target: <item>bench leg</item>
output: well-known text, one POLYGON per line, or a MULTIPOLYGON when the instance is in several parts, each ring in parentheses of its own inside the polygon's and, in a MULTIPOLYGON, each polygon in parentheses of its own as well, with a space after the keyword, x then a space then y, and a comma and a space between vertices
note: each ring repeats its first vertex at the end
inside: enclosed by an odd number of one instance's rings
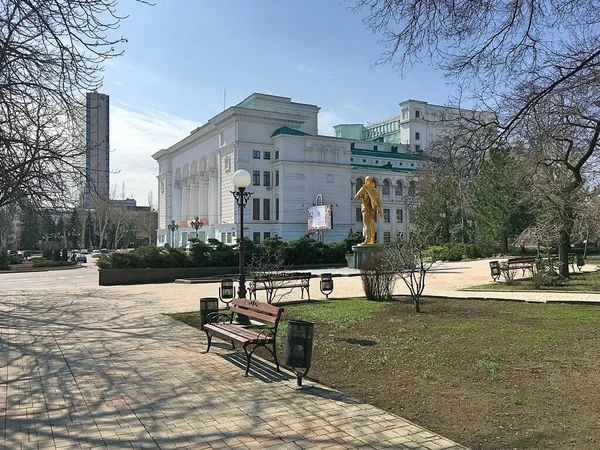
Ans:
POLYGON ((251 361, 251 358, 254 351, 257 347, 255 345, 249 353, 247 349, 248 344, 247 344, 243 346, 244 351, 246 355, 247 360, 247 364, 245 374, 244 376, 248 376, 249 369, 251 361))
POLYGON ((211 346, 212 336, 208 331, 205 331, 207 336, 208 345, 207 346, 206 353, 208 353, 210 349, 211 346))

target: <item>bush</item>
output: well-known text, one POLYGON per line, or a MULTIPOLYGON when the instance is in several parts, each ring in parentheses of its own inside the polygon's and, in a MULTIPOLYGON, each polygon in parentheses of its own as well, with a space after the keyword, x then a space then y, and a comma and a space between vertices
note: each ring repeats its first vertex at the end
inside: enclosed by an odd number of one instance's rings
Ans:
POLYGON ((51 267, 68 266, 72 266, 77 264, 75 262, 65 261, 52 261, 46 260, 42 258, 34 258, 32 259, 31 259, 33 267, 51 267))
POLYGON ((370 300, 380 301, 391 300, 395 281, 395 276, 392 270, 390 270, 384 262, 381 257, 371 257, 364 261, 360 269, 363 288, 367 299, 370 300))
POLYGON ((61 252, 59 249, 55 249, 52 253, 52 261, 57 262, 61 261, 61 252))
POLYGON ((0 249, 0 270, 8 270, 10 269, 9 265, 10 261, 10 258, 7 251, 3 249, 0 249))
POLYGON ((105 269, 144 268, 167 268, 192 267, 192 262, 182 249, 162 247, 147 246, 137 248, 134 252, 128 253, 121 253, 115 252, 99 259, 96 266, 105 269))
POLYGON ((42 257, 47 260, 52 260, 53 253, 51 249, 47 248, 43 250, 42 257))

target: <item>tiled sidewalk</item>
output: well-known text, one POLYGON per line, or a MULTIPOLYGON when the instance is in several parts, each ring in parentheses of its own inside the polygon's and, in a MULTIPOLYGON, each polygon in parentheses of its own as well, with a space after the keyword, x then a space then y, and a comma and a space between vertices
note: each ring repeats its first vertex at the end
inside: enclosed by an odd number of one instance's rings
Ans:
POLYGON ((187 300, 169 301, 170 295, 150 287, 103 289, 62 291, 13 291, 0 296, 0 410, 3 417, 2 449, 91 449, 102 448, 171 449, 175 448, 198 449, 236 448, 243 449, 359 448, 364 449, 458 449, 463 447, 405 420, 323 386, 301 391, 290 389, 290 381, 257 360, 249 377, 244 377, 240 360, 229 351, 217 348, 209 354, 204 353, 203 336, 197 331, 158 313, 164 311, 197 309, 197 298, 204 294, 196 288, 187 300))

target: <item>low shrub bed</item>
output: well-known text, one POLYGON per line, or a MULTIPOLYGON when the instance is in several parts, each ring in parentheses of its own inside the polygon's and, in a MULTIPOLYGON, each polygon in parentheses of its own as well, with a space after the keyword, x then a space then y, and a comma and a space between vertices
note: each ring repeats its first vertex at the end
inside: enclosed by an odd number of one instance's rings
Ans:
POLYGON ((52 267, 67 266, 73 266, 77 264, 76 262, 66 261, 58 261, 46 260, 42 258, 32 258, 31 261, 34 268, 52 267))

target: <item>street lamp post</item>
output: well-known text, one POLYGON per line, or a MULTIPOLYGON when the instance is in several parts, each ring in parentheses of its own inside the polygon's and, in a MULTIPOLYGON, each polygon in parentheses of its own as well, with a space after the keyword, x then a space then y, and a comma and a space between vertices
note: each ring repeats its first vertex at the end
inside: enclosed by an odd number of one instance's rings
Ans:
POLYGON ((190 225, 195 229, 195 234, 196 240, 198 237, 198 230, 202 228, 203 224, 200 220, 198 216, 196 216, 194 220, 190 221, 190 225))
POLYGON ((248 171, 242 169, 235 172, 233 176, 233 181, 234 185, 237 189, 237 191, 231 191, 232 194, 239 208, 240 214, 239 250, 239 275, 238 298, 246 298, 246 293, 244 267, 244 258, 245 248, 243 232, 244 228, 244 223, 243 218, 244 208, 252 194, 251 192, 246 192, 246 188, 250 185, 251 177, 248 171))
POLYGON ((176 231, 179 227, 179 225, 174 222, 176 221, 172 220, 171 223, 168 224, 168 228, 171 232, 172 236, 171 242, 171 246, 174 246, 174 239, 175 229, 176 231))

